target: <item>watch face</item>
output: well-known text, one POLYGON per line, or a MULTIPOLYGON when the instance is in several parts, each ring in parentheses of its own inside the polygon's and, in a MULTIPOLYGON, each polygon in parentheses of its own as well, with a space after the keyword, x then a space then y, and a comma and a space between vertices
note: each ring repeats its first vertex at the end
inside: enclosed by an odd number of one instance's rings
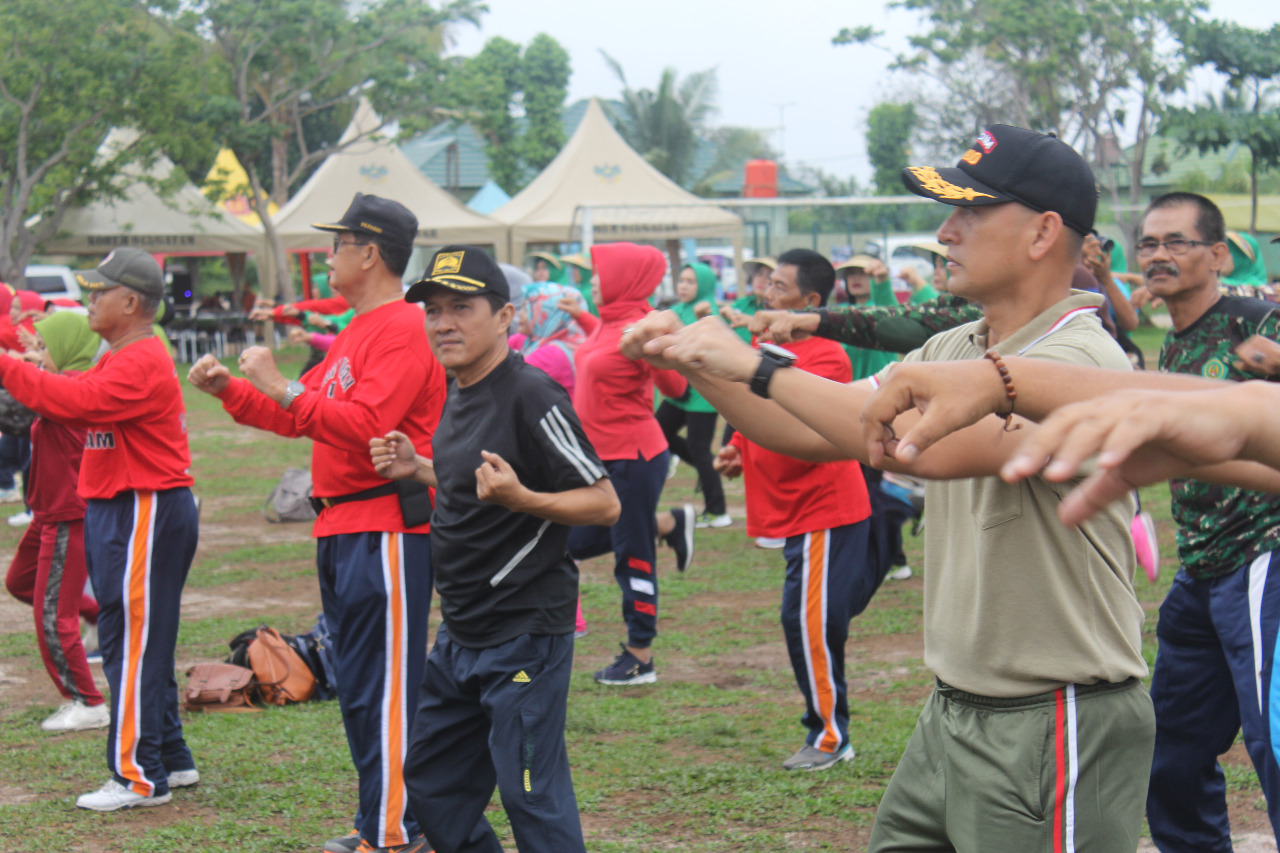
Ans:
POLYGON ((762 353, 767 353, 776 360, 788 364, 793 363, 796 359, 796 355, 790 351, 776 345, 762 341, 758 346, 762 353))

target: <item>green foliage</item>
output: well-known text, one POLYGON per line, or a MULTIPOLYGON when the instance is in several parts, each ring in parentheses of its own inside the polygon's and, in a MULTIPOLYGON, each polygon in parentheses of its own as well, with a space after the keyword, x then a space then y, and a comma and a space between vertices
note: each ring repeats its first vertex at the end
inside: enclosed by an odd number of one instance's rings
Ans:
POLYGON ((913 104, 880 103, 871 109, 867 121, 867 152, 874 170, 873 178, 877 195, 891 195, 902 192, 901 170, 908 165, 911 138, 916 124, 916 110, 913 104))
POLYGON ((488 40, 480 52, 465 63, 458 82, 461 87, 455 98, 463 98, 470 106, 473 126, 484 139, 492 177, 508 193, 517 187, 521 172, 515 119, 512 113, 512 105, 519 90, 521 53, 521 46, 501 37, 495 37, 488 40))
POLYGON ((201 61, 201 44, 190 31, 166 26, 143 6, 129 0, 71 1, 55 4, 33 0, 5 0, 0 11, 0 279, 19 285, 36 246, 56 233, 65 214, 72 206, 119 195, 124 189, 116 179, 129 164, 148 161, 161 151, 171 151, 179 160, 213 154, 209 128, 199 120, 198 105, 213 93, 185 70, 201 61), (139 138, 112 154, 99 153, 99 147, 113 127, 137 129, 139 138))
POLYGON ((617 61, 602 52, 603 56, 623 86, 622 99, 622 115, 613 117, 615 126, 630 146, 667 177, 682 185, 686 184, 698 144, 698 137, 715 111, 718 85, 715 68, 692 73, 680 79, 676 70, 669 67, 663 70, 656 89, 632 89, 627 82, 624 71, 617 61))
POLYGON ((1194 149, 1202 153, 1218 151, 1234 145, 1243 145, 1251 154, 1250 187, 1253 203, 1250 230, 1256 230, 1257 202, 1260 173, 1280 166, 1280 99, 1277 95, 1280 78, 1280 23, 1268 30, 1257 31, 1229 22, 1211 21, 1189 23, 1180 33, 1190 62, 1197 65, 1209 65, 1227 78, 1227 87, 1218 98, 1210 96, 1199 107, 1170 109, 1160 127, 1161 132, 1178 140, 1185 149, 1194 149))
MULTIPOLYGON (((565 141, 562 119, 570 71, 568 52, 552 37, 541 33, 525 48, 501 37, 490 38, 476 56, 456 61, 446 87, 450 115, 457 119, 468 120, 484 140, 491 178, 506 191, 513 194, 557 156, 565 141), (526 120, 522 133, 516 117, 522 111, 526 120)), ((410 131, 424 129, 421 122, 409 126, 410 131)))
POLYGON ((713 184, 726 178, 736 177, 747 161, 754 159, 779 159, 779 154, 770 145, 764 132, 754 128, 730 126, 722 126, 707 131, 703 136, 715 150, 715 159, 693 188, 694 193, 703 196, 710 195, 713 184))
POLYGON ((520 75, 523 107, 527 123, 521 144, 523 161, 535 175, 554 159, 566 141, 562 122, 563 110, 570 74, 569 53, 553 38, 545 34, 540 34, 533 39, 525 50, 520 75))

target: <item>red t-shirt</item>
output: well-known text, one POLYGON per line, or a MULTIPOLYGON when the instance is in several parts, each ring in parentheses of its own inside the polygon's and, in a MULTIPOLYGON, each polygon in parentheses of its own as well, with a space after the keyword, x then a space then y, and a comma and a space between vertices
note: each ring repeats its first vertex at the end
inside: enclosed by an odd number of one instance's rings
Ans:
MULTIPOLYGON (((313 493, 318 497, 333 497, 357 493, 389 482, 373 470, 368 441, 394 429, 406 434, 423 457, 431 455, 431 439, 439 422, 446 394, 445 371, 431 352, 425 330, 424 315, 418 306, 398 300, 354 317, 349 325, 336 337, 323 362, 300 378, 306 390, 286 410, 243 379, 233 379, 220 396, 224 409, 238 422, 291 437, 306 436, 314 440, 312 460, 313 493)), ((370 531, 427 533, 430 524, 405 529, 395 494, 366 500, 349 502, 323 509, 312 530, 315 537, 370 531)))
POLYGON ((79 375, 47 374, 35 366, 0 355, 0 383, 20 402, 48 419, 87 430, 78 488, 79 495, 86 499, 108 499, 128 490, 153 491, 192 486, 185 408, 174 362, 158 337, 148 337, 106 354, 88 371, 79 375))
MULTIPOLYGON (((816 463, 803 461, 768 450, 736 433, 730 442, 741 452, 747 512, 747 532, 752 537, 788 537, 856 523, 869 517, 871 513, 868 493, 859 463, 852 460, 816 463)), ((797 355, 795 367, 844 384, 852 381, 851 364, 843 349, 833 341, 814 337, 788 344, 784 347, 797 355)))
POLYGON ((84 519, 86 504, 76 491, 86 439, 86 430, 38 417, 31 426, 31 459, 29 473, 30 478, 26 498, 34 519, 37 523, 52 523, 84 519))

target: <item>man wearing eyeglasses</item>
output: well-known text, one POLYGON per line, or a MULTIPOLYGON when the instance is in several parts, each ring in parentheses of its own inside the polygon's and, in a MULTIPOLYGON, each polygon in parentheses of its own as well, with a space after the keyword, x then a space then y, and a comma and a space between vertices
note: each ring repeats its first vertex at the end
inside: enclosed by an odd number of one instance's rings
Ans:
MULTIPOLYGON (((1161 851, 1231 851, 1224 778, 1217 758, 1231 747, 1240 729, 1267 799, 1273 831, 1280 829, 1280 772, 1272 748, 1265 698, 1270 681, 1280 609, 1280 562, 1272 564, 1272 553, 1280 544, 1280 496, 1188 479, 1170 481, 1180 567, 1160 611, 1157 633, 1159 646, 1150 693, 1156 710, 1157 732, 1147 811, 1152 837, 1161 851)), ((1229 258, 1222 213, 1205 196, 1178 192, 1155 198, 1144 217, 1136 254, 1148 289, 1167 304, 1173 325, 1161 348, 1159 370, 1234 382, 1258 377, 1241 371, 1235 350, 1252 335, 1280 337, 1280 314, 1275 305, 1258 299, 1221 295, 1218 276, 1229 258)))
POLYGON ((358 777, 359 804, 352 833, 325 843, 327 853, 416 853, 425 842, 408 802, 402 768, 424 666, 432 581, 429 541, 429 501, 425 487, 415 494, 392 485, 375 472, 368 451, 369 436, 401 431, 419 448, 429 448, 447 395, 444 369, 431 353, 420 308, 403 301, 402 280, 418 230, 414 213, 393 200, 357 193, 341 221, 312 226, 334 234, 330 285, 356 312, 320 364, 292 382, 281 374, 268 347, 250 347, 239 356, 244 379, 232 378, 227 368, 207 354, 191 368, 188 379, 197 388, 217 396, 235 421, 289 437, 311 437, 317 566, 324 614, 333 634, 338 696, 349 746, 358 777))

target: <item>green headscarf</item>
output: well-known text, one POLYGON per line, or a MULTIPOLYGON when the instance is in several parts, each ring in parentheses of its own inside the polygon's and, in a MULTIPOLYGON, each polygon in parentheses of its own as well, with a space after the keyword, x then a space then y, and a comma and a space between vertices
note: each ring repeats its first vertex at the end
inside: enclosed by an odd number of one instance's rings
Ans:
POLYGON ((1222 284, 1230 286, 1253 285, 1267 285, 1267 274, 1265 264, 1256 239, 1249 234, 1233 231, 1227 231, 1227 242, 1234 265, 1233 272, 1221 278, 1222 284), (1248 246, 1250 251, 1246 252, 1240 241, 1248 246))
POLYGON ((73 371, 84 372, 90 368, 101 344, 100 336, 89 328, 87 317, 74 311, 58 311, 36 322, 35 327, 46 347, 53 364, 61 372, 73 371))
MULTIPOLYGON (((714 314, 715 306, 716 277, 713 270, 707 265, 699 262, 688 263, 685 268, 692 269, 696 277, 698 286, 696 298, 689 302, 678 301, 670 307, 680 318, 683 323, 687 325, 694 322, 698 319, 694 312, 695 306, 704 301, 711 303, 714 314)), ((715 412, 714 407, 698 392, 691 387, 685 400, 670 401, 680 409, 695 412, 715 412)))
POLYGON ((678 301, 671 306, 673 312, 677 314, 686 326, 698 320, 694 310, 696 305, 704 301, 711 303, 714 312, 715 305, 716 275, 708 264, 693 262, 686 265, 683 269, 692 269, 697 281, 697 293, 694 299, 689 302, 678 301))

